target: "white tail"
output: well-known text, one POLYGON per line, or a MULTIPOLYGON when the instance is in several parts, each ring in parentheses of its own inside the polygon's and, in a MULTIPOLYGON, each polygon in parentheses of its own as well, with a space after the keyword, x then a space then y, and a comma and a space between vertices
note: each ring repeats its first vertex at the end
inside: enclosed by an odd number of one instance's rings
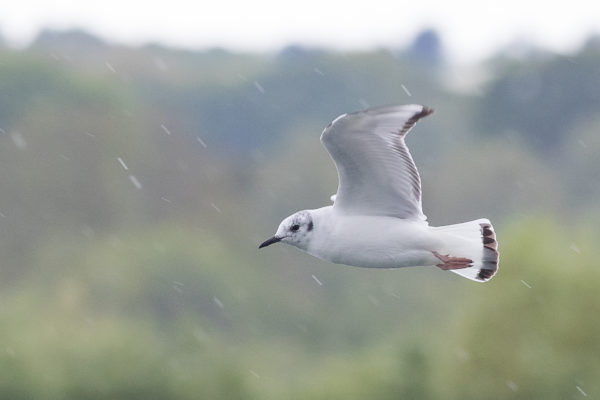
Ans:
POLYGON ((485 282, 491 279, 497 273, 499 259, 498 246, 493 226, 488 219, 479 219, 473 221, 434 228, 439 231, 443 238, 444 247, 439 253, 449 254, 456 257, 464 257, 472 260, 468 267, 457 269, 451 269, 452 272, 474 281, 485 282))

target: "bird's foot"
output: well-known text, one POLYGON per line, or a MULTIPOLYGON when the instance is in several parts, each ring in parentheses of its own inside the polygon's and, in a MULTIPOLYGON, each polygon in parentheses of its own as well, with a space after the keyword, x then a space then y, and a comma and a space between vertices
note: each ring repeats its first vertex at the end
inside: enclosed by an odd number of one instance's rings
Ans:
POLYGON ((443 270, 449 270, 466 268, 471 266, 473 262, 471 259, 460 257, 453 257, 448 255, 442 255, 435 251, 431 252, 443 263, 439 264, 436 264, 436 266, 443 270))

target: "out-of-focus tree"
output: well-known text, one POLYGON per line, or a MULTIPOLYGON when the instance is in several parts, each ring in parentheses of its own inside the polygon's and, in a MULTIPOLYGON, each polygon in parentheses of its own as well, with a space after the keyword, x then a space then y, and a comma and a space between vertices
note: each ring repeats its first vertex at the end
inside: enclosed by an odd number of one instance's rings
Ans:
POLYGON ((438 358, 436 365, 441 392, 447 399, 548 399, 581 398, 582 392, 597 393, 600 389, 597 377, 600 372, 600 362, 596 356, 600 351, 600 324, 597 319, 589 317, 600 313, 600 299, 595 293, 600 274, 595 260, 600 256, 596 248, 597 233, 591 233, 587 227, 578 232, 570 227, 560 227, 547 220, 537 220, 507 230, 500 244, 502 264, 500 278, 484 288, 475 288, 463 310, 457 310, 454 331, 443 343, 451 343, 454 348, 446 352, 446 357, 438 358))
POLYGON ((294 46, 272 54, 237 54, 220 48, 196 52, 151 45, 138 48, 111 45, 81 32, 45 33, 27 50, 0 49, 0 264, 2 305, 0 315, 0 397, 56 399, 327 398, 418 399, 521 398, 569 398, 600 391, 595 385, 598 326, 591 317, 599 312, 594 290, 598 207, 598 116, 591 106, 579 104, 582 98, 593 103, 598 52, 592 41, 570 60, 539 54, 497 65, 497 78, 475 95, 445 89, 439 69, 423 68, 439 50, 430 34, 416 41, 413 49, 398 53, 382 50, 342 53, 294 46), (423 177, 424 207, 433 225, 486 216, 494 221, 500 244, 501 270, 492 282, 481 286, 435 268, 373 271, 328 264, 281 245, 258 252, 256 247, 294 209, 326 206, 337 185, 336 170, 318 139, 323 126, 341 113, 389 103, 422 103, 437 109, 406 139, 423 177), (554 141, 540 149, 529 132, 540 132, 550 124, 554 141), (532 214, 557 223, 527 221, 532 214))
POLYGON ((498 135, 511 130, 516 132, 526 140, 532 151, 549 156, 555 155, 569 139, 569 130, 577 123, 597 116, 600 108, 600 72, 597 67, 600 58, 600 54, 591 50, 592 45, 571 56, 546 55, 533 60, 510 62, 500 71, 499 76, 490 86, 486 95, 479 104, 479 113, 482 130, 498 135))
POLYGON ((440 67, 444 60, 442 42, 437 30, 429 28, 422 31, 417 35, 411 44, 407 52, 407 55, 414 60, 433 69, 434 68, 440 67))

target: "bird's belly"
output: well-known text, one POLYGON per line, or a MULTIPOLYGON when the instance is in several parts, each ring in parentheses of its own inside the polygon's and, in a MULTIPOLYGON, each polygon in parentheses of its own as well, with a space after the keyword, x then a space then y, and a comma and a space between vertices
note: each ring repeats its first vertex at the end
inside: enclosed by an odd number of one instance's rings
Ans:
POLYGON ((425 266, 434 265, 437 260, 431 251, 435 243, 426 224, 407 227, 400 226, 395 218, 392 225, 379 224, 376 229, 365 229, 365 224, 357 226, 353 223, 351 227, 343 227, 331 233, 326 241, 326 245, 309 252, 318 257, 334 263, 370 268, 397 268, 415 266, 425 266))
POLYGON ((355 247, 353 252, 339 251, 332 251, 327 258, 332 262, 342 264, 353 266, 369 268, 400 268, 404 267, 432 265, 431 260, 431 251, 416 249, 397 249, 393 252, 388 249, 380 249, 355 247))

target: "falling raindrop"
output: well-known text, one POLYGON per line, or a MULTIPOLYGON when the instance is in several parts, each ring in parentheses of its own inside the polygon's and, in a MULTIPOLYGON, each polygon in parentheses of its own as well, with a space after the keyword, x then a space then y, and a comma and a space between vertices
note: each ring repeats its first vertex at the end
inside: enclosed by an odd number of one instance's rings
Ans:
POLYGON ((262 94, 266 93, 265 92, 265 90, 262 85, 261 85, 256 81, 254 81, 254 85, 258 91, 262 94))
POLYGON ((222 302, 215 296, 214 298, 213 296, 213 301, 220 309, 224 309, 224 306, 222 302))
POLYGON ((211 203, 211 207, 217 211, 218 213, 222 213, 221 209, 213 203, 211 203))
POLYGON ((412 95, 405 85, 403 84, 401 84, 401 87, 408 96, 411 97, 412 95))
POLYGON ((587 393, 584 391, 583 391, 581 387, 577 385, 576 388, 584 397, 587 397, 587 393))
POLYGON ((116 71, 112 64, 107 61, 105 61, 105 65, 111 72, 116 73, 116 71))
POLYGON ((570 248, 570 249, 578 254, 581 254, 581 252, 579 248, 573 243, 571 243, 570 248))
POLYGON ((184 284, 180 282, 176 281, 173 281, 173 285, 172 286, 174 290, 181 294, 183 293, 183 288, 184 284))
POLYGON ((368 297, 371 303, 376 306, 379 306, 379 302, 373 295, 369 295, 368 297))
POLYGON ((464 362, 470 359, 470 355, 468 351, 461 347, 457 347, 456 349, 455 347, 455 353, 458 359, 464 362))
POLYGON ((253 370, 251 369, 249 369, 249 372, 254 376, 257 378, 260 378, 260 375, 253 370))
POLYGON ((526 282, 527 281, 522 280, 521 281, 527 288, 531 288, 533 287, 526 282))
POLYGON ((314 70, 314 72, 322 76, 326 75, 320 70, 321 69, 315 67, 314 70))
POLYGON ((196 138, 199 143, 205 148, 207 148, 207 146, 205 142, 198 136, 196 138))
POLYGON ((118 157, 117 159, 118 161, 124 169, 124 170, 128 170, 129 169, 127 165, 125 163, 121 157, 118 157))
POLYGON ((171 133, 167 127, 163 124, 161 124, 161 127, 166 134, 167 132, 167 135, 171 135, 171 133))
POLYGON ((13 131, 11 134, 11 139, 12 137, 13 142, 18 149, 23 150, 27 147, 27 143, 25 139, 21 133, 17 131, 13 131))
POLYGON ((132 183, 137 189, 141 189, 142 187, 142 185, 138 179, 133 175, 129 175, 129 178, 132 183))
POLYGON ((320 286, 321 286, 324 284, 313 274, 311 275, 313 280, 320 286))

